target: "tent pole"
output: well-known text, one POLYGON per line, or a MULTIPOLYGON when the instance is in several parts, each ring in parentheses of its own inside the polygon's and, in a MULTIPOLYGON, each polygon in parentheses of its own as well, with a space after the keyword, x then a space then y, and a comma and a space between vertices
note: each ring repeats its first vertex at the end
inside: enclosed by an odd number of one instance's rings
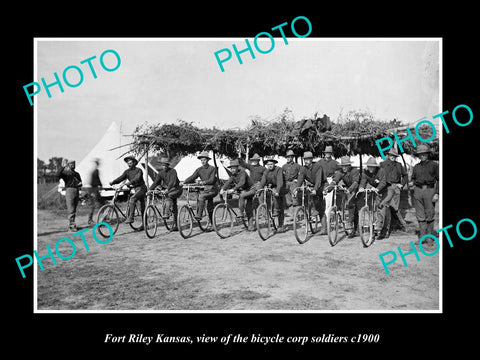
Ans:
POLYGON ((218 180, 219 178, 219 170, 217 165, 216 158, 215 150, 212 150, 213 158, 214 165, 216 169, 216 174, 218 180))

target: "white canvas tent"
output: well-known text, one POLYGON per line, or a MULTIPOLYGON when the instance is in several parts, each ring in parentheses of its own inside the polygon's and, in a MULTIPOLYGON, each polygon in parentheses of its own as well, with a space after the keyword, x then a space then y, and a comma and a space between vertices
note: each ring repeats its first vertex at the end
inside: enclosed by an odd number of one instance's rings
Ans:
MULTIPOLYGON (((125 153, 128 149, 127 147, 118 148, 127 142, 121 133, 119 126, 113 122, 99 141, 81 161, 77 161, 77 165, 75 170, 79 173, 82 179, 83 188, 88 188, 91 186, 90 181, 90 175, 94 168, 94 159, 100 159, 99 173, 103 188, 101 192, 101 196, 111 196, 115 193, 113 189, 108 183, 121 175, 127 168, 126 164, 120 156, 125 153)), ((157 172, 156 169, 149 164, 148 169, 148 184, 152 183, 157 172)), ((138 165, 144 172, 144 178, 147 184, 147 172, 145 162, 147 156, 143 156, 139 161, 138 165)), ((58 189, 64 196, 64 182, 60 180, 58 189)))

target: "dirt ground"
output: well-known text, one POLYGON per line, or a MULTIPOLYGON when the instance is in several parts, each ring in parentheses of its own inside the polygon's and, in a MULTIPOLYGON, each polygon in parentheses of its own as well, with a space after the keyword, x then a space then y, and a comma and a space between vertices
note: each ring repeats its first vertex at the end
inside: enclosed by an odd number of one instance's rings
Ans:
MULTIPOLYGON (((108 244, 100 244, 95 241, 90 230, 85 235, 90 251, 86 250, 79 236, 73 238, 77 252, 71 260, 58 259, 55 267, 50 259, 43 260, 45 271, 38 270, 37 283, 37 310, 359 310, 439 310, 439 260, 442 252, 428 258, 419 251, 421 261, 416 261, 414 254, 407 256, 408 267, 404 266, 399 255, 396 263, 389 266, 390 274, 386 275, 378 254, 401 247, 406 252, 411 250, 409 242, 418 240, 414 232, 416 225, 413 208, 406 215, 410 233, 393 233, 388 239, 377 241, 369 248, 363 248, 360 237, 342 240, 334 247, 330 246, 327 236, 316 235, 303 245, 297 243, 289 222, 290 230, 262 241, 256 232, 242 232, 227 239, 221 239, 214 232, 202 233, 196 227, 191 238, 183 239, 178 232, 170 233, 163 227, 159 228, 156 239, 148 239, 144 232, 134 232, 127 224, 121 224, 117 233, 108 244)), ((72 236, 66 229, 67 220, 64 211, 38 210, 38 255, 46 254, 46 243, 53 249, 58 239, 72 236)), ((81 207, 77 219, 77 226, 85 228, 87 221, 86 209, 81 207)), ((72 249, 68 242, 62 242, 58 249, 65 257, 71 254, 72 249)))

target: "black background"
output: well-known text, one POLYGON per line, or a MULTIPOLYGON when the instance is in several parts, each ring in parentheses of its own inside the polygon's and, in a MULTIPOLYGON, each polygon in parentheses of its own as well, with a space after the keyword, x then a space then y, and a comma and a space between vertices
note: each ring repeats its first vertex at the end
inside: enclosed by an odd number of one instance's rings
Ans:
POLYGON ((101 9, 98 4, 88 3, 72 5, 48 3, 10 12, 11 21, 2 25, 5 45, 3 60, 7 84, 3 89, 4 156, 4 209, 3 240, 7 250, 2 252, 2 267, 7 284, 3 292, 6 321, 2 322, 6 334, 4 346, 26 356, 29 349, 44 356, 123 354, 127 351, 169 356, 188 350, 233 353, 247 349, 254 353, 277 351, 310 351, 318 356, 333 351, 338 355, 347 350, 356 353, 392 355, 397 353, 401 356, 441 353, 445 349, 473 349, 477 336, 477 275, 478 237, 468 242, 460 240, 451 230, 454 246, 450 248, 445 239, 443 243, 443 314, 213 314, 33 314, 33 271, 27 272, 27 279, 21 279, 14 258, 24 254, 33 254, 33 233, 32 210, 35 205, 33 193, 33 110, 26 98, 22 86, 33 81, 33 37, 227 37, 253 38, 256 34, 303 15, 311 21, 313 30, 309 37, 443 37, 443 110, 451 111, 459 104, 468 104, 474 112, 474 122, 466 127, 457 127, 448 114, 449 134, 443 133, 443 225, 454 224, 467 217, 479 224, 476 204, 478 197, 478 161, 477 157, 478 111, 478 44, 474 6, 465 6, 458 2, 448 7, 441 6, 417 8, 401 3, 385 3, 379 7, 341 3, 335 6, 320 3, 315 7, 269 6, 261 10, 258 3, 254 6, 243 3, 226 3, 193 7, 185 3, 178 9, 161 5, 111 3, 101 9), (219 343, 213 345, 103 344, 106 333, 119 334, 142 333, 148 337, 159 333, 181 336, 244 334, 315 336, 332 333, 339 336, 354 336, 358 334, 381 334, 381 341, 376 344, 323 344, 296 346, 286 344, 269 346, 232 344, 225 346, 219 343))

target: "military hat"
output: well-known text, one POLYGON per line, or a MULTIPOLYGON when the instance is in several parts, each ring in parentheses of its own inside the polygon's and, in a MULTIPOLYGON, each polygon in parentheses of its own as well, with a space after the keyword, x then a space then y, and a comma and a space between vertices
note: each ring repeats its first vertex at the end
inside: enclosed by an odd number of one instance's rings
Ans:
POLYGON ((160 158, 159 163, 163 164, 167 164, 170 165, 170 161, 169 158, 165 157, 161 157, 163 158, 160 158))
POLYGON ((343 156, 341 157, 341 161, 340 165, 343 166, 347 165, 351 165, 352 163, 349 157, 347 156, 343 156))
POLYGON ((303 157, 304 159, 309 158, 313 158, 313 156, 312 152, 308 151, 306 152, 304 152, 303 157))
POLYGON ((322 152, 327 153, 333 153, 333 147, 331 146, 326 146, 324 151, 322 152))
POLYGON ((421 144, 417 147, 416 152, 417 155, 424 153, 429 153, 431 152, 430 148, 427 145, 421 144))
POLYGON ((295 156, 295 152, 294 154, 293 149, 292 151, 291 149, 287 151, 286 155, 287 157, 290 156, 295 156))
POLYGON ((387 154, 388 155, 390 155, 399 156, 398 152, 395 148, 391 148, 387 154))
POLYGON ((379 165, 374 157, 371 157, 367 160, 366 165, 366 166, 377 167, 381 166, 379 165))
POLYGON ((229 169, 231 167, 237 166, 238 167, 240 165, 238 160, 236 159, 232 160, 231 159, 229 166, 228 165, 229 169))
POLYGON ((67 162, 67 166, 69 164, 76 164, 75 160, 68 160, 67 162))
POLYGON ((250 158, 250 160, 261 160, 261 158, 256 152, 253 156, 253 157, 250 158))
POLYGON ((138 165, 138 160, 133 156, 128 156, 124 158, 124 161, 127 162, 130 160, 134 161, 136 165, 137 163, 138 165))
POLYGON ((210 159, 208 152, 204 151, 205 152, 201 152, 197 157, 198 159, 205 158, 209 159, 210 161, 211 157, 210 159))
POLYGON ((267 156, 266 158, 265 156, 264 163, 265 164, 269 162, 279 163, 278 162, 274 157, 275 156, 267 156))

